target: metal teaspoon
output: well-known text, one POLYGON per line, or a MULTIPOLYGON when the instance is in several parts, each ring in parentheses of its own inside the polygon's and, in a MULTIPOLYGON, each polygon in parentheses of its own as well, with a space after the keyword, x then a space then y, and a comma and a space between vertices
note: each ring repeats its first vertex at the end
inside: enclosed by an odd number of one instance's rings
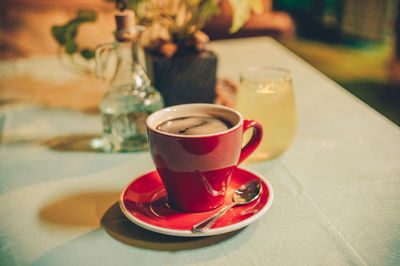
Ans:
POLYGON ((258 198, 262 191, 262 184, 260 180, 252 180, 242 185, 233 193, 232 198, 233 202, 225 207, 215 214, 204 220, 198 223, 192 227, 192 232, 205 232, 209 230, 219 218, 227 212, 231 208, 236 205, 243 205, 248 204, 258 198))

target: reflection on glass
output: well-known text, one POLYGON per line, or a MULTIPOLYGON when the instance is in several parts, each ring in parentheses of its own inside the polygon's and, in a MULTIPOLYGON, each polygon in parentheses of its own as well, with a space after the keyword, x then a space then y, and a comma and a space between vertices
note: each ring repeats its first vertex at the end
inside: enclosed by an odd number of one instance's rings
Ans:
MULTIPOLYGON (((236 105, 236 109, 246 118, 256 120, 262 124, 264 133, 263 138, 260 145, 247 161, 255 161, 271 159, 278 156, 287 150, 292 143, 295 137, 297 129, 297 119, 294 95, 292 84, 292 73, 286 70, 277 68, 261 67, 252 67, 241 73, 236 105)), ((250 137, 247 133, 244 142, 246 143, 250 137)))

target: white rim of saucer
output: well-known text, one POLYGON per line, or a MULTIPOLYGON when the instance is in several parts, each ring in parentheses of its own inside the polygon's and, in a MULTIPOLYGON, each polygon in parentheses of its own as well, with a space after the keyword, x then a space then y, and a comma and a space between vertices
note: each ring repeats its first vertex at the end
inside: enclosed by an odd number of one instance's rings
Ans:
POLYGON ((189 230, 182 230, 170 229, 157 226, 147 223, 137 218, 128 211, 123 202, 123 198, 125 193, 130 185, 143 175, 141 175, 132 180, 122 191, 120 194, 119 205, 124 215, 131 221, 141 227, 151 231, 159 233, 173 236, 188 237, 200 237, 217 235, 226 233, 238 230, 254 222, 264 215, 271 206, 274 198, 274 195, 272 187, 270 183, 264 176, 253 170, 246 167, 240 167, 240 169, 244 170, 251 173, 255 175, 263 181, 268 188, 269 193, 269 197, 267 202, 261 210, 252 216, 246 219, 236 223, 226 226, 208 230, 207 232, 199 233, 195 233, 189 230))

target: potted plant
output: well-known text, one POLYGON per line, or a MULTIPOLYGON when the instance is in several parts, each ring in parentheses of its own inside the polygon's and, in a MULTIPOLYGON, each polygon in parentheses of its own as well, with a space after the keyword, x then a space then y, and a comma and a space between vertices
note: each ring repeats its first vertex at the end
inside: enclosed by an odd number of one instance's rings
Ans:
MULTIPOLYGON (((141 44, 145 49, 147 71, 155 87, 162 93, 166 106, 184 103, 199 102, 214 102, 215 93, 217 62, 217 56, 209 47, 209 37, 201 30, 214 15, 218 14, 222 0, 132 0, 126 2, 128 8, 135 10, 138 19, 138 23, 146 27, 141 36, 141 44)), ((248 19, 252 11, 260 14, 263 10, 262 0, 229 0, 233 11, 231 33, 237 31, 248 19)))
MULTIPOLYGON (((141 45, 144 47, 147 71, 154 85, 161 93, 164 98, 166 106, 177 104, 195 102, 213 102, 215 97, 217 57, 209 45, 209 37, 201 30, 213 16, 219 14, 221 7, 226 7, 228 1, 232 10, 232 21, 230 32, 233 33, 240 29, 250 17, 251 12, 262 13, 264 8, 263 0, 116 0, 117 9, 131 9, 135 11, 138 24, 145 26, 145 30, 141 34, 141 45)), ((52 34, 60 46, 60 51, 65 51, 72 63, 79 67, 74 60, 74 55, 80 53, 81 57, 91 60, 94 54, 92 50, 85 48, 81 50, 75 40, 80 24, 95 21, 96 17, 95 11, 79 11, 77 17, 63 25, 52 26, 52 34)))

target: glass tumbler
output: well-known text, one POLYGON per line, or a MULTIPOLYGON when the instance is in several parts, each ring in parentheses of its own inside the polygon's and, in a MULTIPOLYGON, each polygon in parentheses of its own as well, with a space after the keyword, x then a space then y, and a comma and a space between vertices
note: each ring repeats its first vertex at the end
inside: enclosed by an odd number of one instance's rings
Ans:
MULTIPOLYGON (((236 102, 236 108, 245 118, 257 120, 262 124, 264 135, 260 145, 252 155, 246 161, 256 161, 267 160, 278 156, 285 152, 291 145, 296 135, 297 129, 297 118, 294 94, 292 83, 292 73, 285 69, 273 67, 268 67, 259 66, 255 67, 251 67, 240 73, 240 84, 238 90, 236 102)), ((251 137, 247 134, 244 141, 251 137)))

